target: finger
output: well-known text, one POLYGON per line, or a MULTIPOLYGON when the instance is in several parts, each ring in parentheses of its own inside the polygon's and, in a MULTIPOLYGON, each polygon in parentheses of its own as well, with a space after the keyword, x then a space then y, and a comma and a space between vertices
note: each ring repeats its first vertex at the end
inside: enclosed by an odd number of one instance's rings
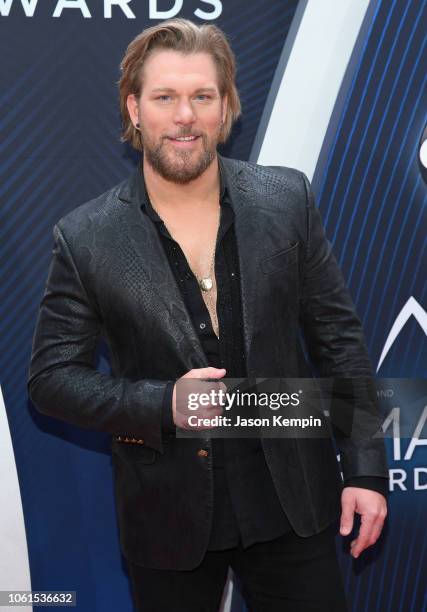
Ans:
POLYGON ((223 396, 222 399, 226 399, 224 397, 227 391, 227 387, 220 379, 216 379, 214 382, 211 378, 207 381, 203 380, 205 379, 200 379, 202 385, 206 385, 206 388, 210 391, 214 391, 218 396, 219 397, 223 396), (222 390, 222 394, 218 393, 222 390))
POLYGON ((223 414, 223 410, 222 406, 213 404, 212 404, 205 406, 201 414, 206 414, 207 419, 208 418, 212 418, 214 416, 220 416, 223 414))
MULTIPOLYGON (((366 533, 366 538, 367 538, 365 542, 357 543, 363 547, 358 554, 368 547, 373 545, 377 541, 381 534, 384 524, 387 513, 386 509, 381 509, 378 513, 374 513, 370 515, 366 515, 362 517, 362 522, 364 526, 364 533, 366 533)), ((356 543, 356 540, 352 542, 351 547, 354 547, 356 543)), ((355 551, 357 554, 358 550, 356 547, 355 551)))
MULTIPOLYGON (((218 394, 220 382, 218 377, 225 376, 225 369, 207 368, 202 368, 198 370, 192 370, 179 379, 176 384, 177 396, 180 399, 183 406, 187 406, 190 395, 194 396, 191 401, 195 402, 198 396, 204 396, 206 399, 206 394, 213 393, 218 394), (219 382, 212 382, 216 378, 219 382), (203 376, 208 377, 208 379, 201 377, 203 376)), ((196 408, 190 408, 193 410, 196 408)))
POLYGON ((224 377, 226 373, 226 368, 221 368, 208 367, 192 370, 192 378, 209 379, 213 379, 211 378, 218 379, 224 377))
POLYGON ((377 541, 381 534, 384 524, 385 518, 385 514, 380 512, 374 519, 372 525, 371 530, 369 536, 369 541, 368 546, 372 545, 377 541))
POLYGON ((350 499, 342 499, 342 510, 340 522, 340 534, 344 536, 349 534, 352 531, 354 518, 355 503, 353 499, 349 498, 350 499))
POLYGON ((381 534, 383 528, 384 522, 384 520, 380 519, 376 521, 370 536, 370 539, 369 546, 372 546, 377 541, 381 534))
POLYGON ((350 547, 351 553, 354 558, 358 558, 362 551, 366 549, 370 544, 370 539, 373 527, 374 521, 372 517, 366 515, 362 516, 362 520, 361 525, 358 536, 352 543, 350 547))

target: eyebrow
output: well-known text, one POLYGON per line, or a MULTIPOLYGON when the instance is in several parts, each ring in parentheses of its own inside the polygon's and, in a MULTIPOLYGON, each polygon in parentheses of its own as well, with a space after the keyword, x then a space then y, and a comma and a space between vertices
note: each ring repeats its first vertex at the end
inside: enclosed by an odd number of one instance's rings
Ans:
MULTIPOLYGON (((170 92, 172 93, 176 91, 172 88, 166 87, 158 87, 151 90, 152 93, 159 92, 170 92)), ((200 92, 204 92, 217 93, 216 89, 212 87, 203 87, 195 90, 195 93, 200 92)))

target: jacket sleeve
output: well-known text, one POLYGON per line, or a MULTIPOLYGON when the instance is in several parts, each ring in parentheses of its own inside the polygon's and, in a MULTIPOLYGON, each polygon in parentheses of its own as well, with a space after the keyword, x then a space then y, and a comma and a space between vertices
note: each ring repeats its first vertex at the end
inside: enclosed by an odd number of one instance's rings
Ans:
POLYGON ((110 433, 137 436, 143 439, 146 445, 163 452, 161 436, 162 420, 162 408, 167 382, 145 379, 136 382, 100 373, 95 367, 96 351, 102 325, 100 318, 90 301, 83 285, 68 245, 60 228, 56 225, 53 231, 55 243, 44 295, 40 306, 33 344, 28 383, 28 389, 31 400, 41 413, 67 421, 81 427, 110 433))
POLYGON ((340 454, 341 465, 345 481, 353 477, 366 476, 388 477, 388 473, 384 441, 379 433, 381 426, 381 420, 369 357, 361 324, 339 268, 324 231, 319 211, 315 205, 313 194, 307 177, 303 174, 306 198, 307 238, 301 292, 301 321, 308 353, 320 377, 328 377, 333 379, 330 416, 340 454))

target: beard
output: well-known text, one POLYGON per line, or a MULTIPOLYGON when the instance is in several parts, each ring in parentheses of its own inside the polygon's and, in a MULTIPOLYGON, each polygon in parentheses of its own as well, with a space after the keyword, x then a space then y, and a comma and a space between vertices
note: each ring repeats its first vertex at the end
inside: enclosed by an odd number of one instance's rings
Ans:
MULTIPOLYGON (((196 179, 203 174, 203 173, 215 159, 217 146, 222 125, 220 124, 217 132, 214 137, 208 138, 206 134, 200 134, 201 144, 201 151, 175 149, 175 151, 168 150, 174 145, 169 145, 167 137, 162 137, 159 143, 154 142, 145 131, 142 125, 140 129, 145 159, 158 174, 166 180, 180 184, 186 184, 196 179)), ((194 135, 194 134, 183 132, 176 137, 182 137, 194 135)))

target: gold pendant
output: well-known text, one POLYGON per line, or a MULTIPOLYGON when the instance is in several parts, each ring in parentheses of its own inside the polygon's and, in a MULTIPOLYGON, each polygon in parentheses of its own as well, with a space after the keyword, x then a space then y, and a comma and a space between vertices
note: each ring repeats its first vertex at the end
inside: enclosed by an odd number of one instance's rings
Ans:
POLYGON ((207 291, 211 290, 213 286, 213 282, 211 278, 207 277, 199 280, 199 285, 202 291, 207 291))

